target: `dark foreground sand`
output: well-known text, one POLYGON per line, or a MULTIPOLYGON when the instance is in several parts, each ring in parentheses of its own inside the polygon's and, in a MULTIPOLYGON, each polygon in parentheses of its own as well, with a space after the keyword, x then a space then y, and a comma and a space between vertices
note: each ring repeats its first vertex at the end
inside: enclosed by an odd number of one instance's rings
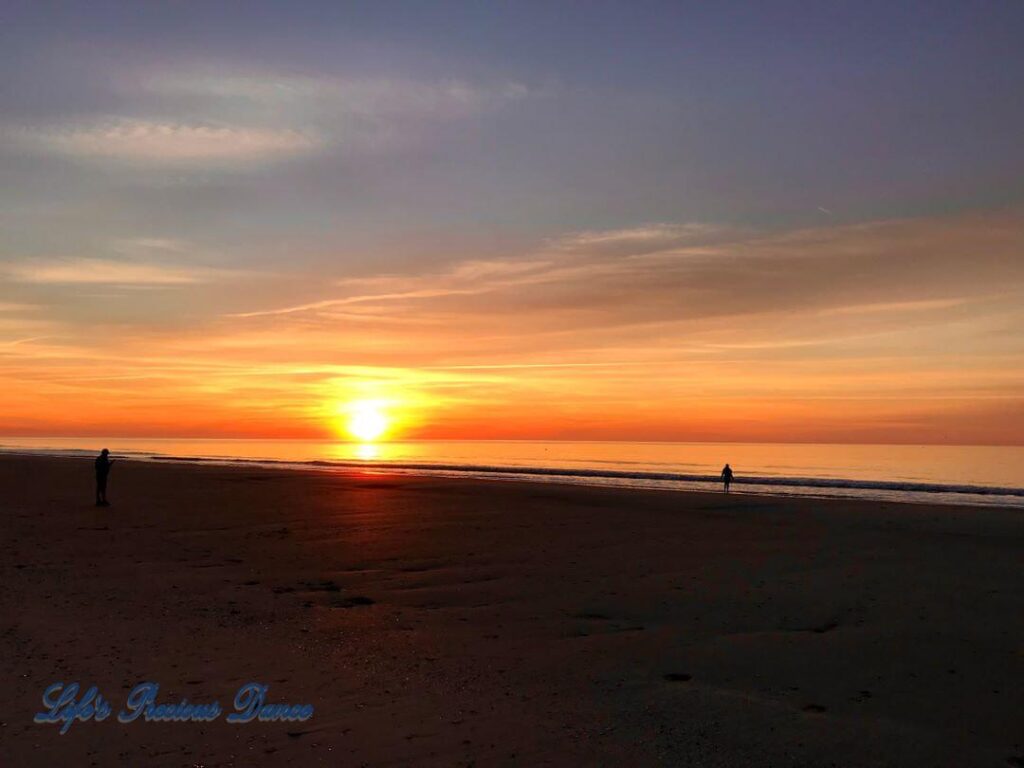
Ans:
POLYGON ((112 473, 109 510, 91 507, 91 464, 83 460, 1 457, 0 766, 357 766, 361 765, 1024 766, 1024 513, 1010 511, 577 488, 556 485, 446 480, 382 475, 341 475, 121 462, 112 473), (161 683, 160 702, 219 700, 226 708, 243 681, 266 682, 273 701, 314 704, 315 716, 302 724, 82 723, 60 737, 57 726, 32 724, 45 687, 57 680, 97 684, 118 711, 129 688, 145 679, 161 683))

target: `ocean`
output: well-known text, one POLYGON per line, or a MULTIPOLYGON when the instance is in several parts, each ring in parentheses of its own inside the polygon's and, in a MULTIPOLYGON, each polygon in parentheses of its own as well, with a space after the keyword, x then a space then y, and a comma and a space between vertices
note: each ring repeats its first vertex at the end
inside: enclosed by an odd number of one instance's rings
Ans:
POLYGON ((720 490, 718 475, 727 461, 736 473, 732 492, 795 496, 858 498, 905 502, 1024 507, 1024 447, 972 446, 558 441, 413 441, 366 444, 338 441, 280 440, 0 437, 0 452, 89 457, 108 446, 113 455, 144 461, 180 461, 333 470, 531 480, 574 484, 690 490, 720 490))

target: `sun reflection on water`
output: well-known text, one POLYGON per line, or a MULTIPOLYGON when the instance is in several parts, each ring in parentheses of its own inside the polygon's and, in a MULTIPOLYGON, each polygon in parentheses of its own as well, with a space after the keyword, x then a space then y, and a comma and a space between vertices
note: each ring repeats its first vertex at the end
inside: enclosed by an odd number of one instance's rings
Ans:
POLYGON ((370 461, 378 459, 381 453, 379 444, 373 443, 360 443, 355 448, 355 454, 357 458, 366 461, 370 461))

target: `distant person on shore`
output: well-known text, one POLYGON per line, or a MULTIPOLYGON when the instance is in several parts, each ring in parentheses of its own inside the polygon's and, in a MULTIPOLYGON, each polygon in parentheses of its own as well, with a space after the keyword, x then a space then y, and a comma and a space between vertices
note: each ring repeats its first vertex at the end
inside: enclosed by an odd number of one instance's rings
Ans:
POLYGON ((721 478, 724 486, 724 490, 727 494, 729 492, 731 483, 733 478, 733 471, 727 462, 721 473, 721 478))
POLYGON ((106 496, 107 484, 110 469, 114 461, 109 458, 109 453, 108 449, 104 448, 101 453, 95 460, 96 488, 96 506, 109 506, 106 496))

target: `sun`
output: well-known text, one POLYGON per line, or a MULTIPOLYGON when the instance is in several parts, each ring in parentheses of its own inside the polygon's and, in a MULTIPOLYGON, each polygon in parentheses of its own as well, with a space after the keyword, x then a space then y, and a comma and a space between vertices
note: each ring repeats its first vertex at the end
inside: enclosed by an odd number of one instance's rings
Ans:
POLYGON ((390 421, 381 402, 369 400, 353 401, 347 405, 348 418, 346 424, 346 429, 351 436, 362 442, 372 442, 381 438, 387 431, 390 425, 390 421))

